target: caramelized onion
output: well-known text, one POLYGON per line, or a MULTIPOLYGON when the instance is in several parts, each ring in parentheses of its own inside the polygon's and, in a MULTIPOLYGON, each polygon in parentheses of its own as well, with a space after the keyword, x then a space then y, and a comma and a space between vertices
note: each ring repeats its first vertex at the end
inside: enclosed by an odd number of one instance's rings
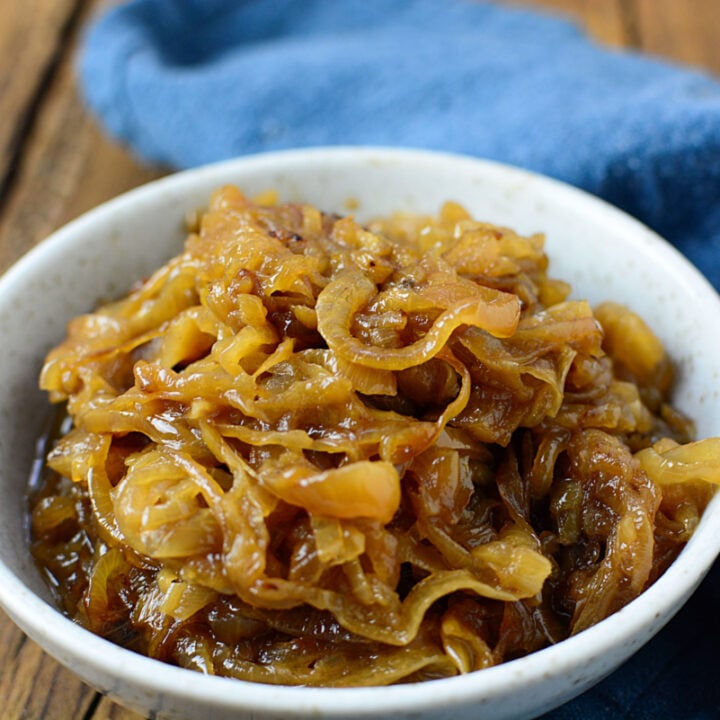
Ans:
POLYGON ((390 521, 398 508, 400 499, 400 490, 398 473, 392 464, 381 461, 359 461, 348 465, 318 473, 311 468, 305 468, 297 464, 263 476, 264 484, 283 501, 305 508, 312 516, 326 516, 338 518, 349 518, 364 517, 378 520, 384 524, 390 521))
POLYGON ((639 451, 635 456, 646 473, 656 484, 661 485, 676 483, 702 482, 720 486, 720 438, 710 438, 681 445, 666 437, 652 446, 639 451))
POLYGON ((363 275, 349 273, 339 277, 328 284, 318 296, 316 308, 318 320, 318 329, 332 351, 337 355, 351 362, 375 368, 401 370, 421 364, 438 354, 454 331, 463 324, 480 328, 497 337, 510 337, 515 330, 520 316, 520 304, 518 298, 512 294, 477 286, 477 293, 454 304, 439 315, 422 338, 407 346, 400 348, 379 348, 365 345, 351 336, 350 329, 354 316, 372 297, 376 290, 376 286, 363 275))
POLYGON ((32 551, 69 615, 98 634, 153 657, 201 672, 269 683, 346 686, 410 682, 475 671, 537 650, 589 627, 632 600, 661 574, 692 534, 720 476, 718 439, 690 442, 693 424, 670 405, 673 365, 652 330, 627 308, 608 302, 595 311, 584 301, 568 299, 569 285, 548 276, 544 239, 477 221, 455 202, 442 207, 437 217, 401 215, 363 225, 304 205, 252 202, 235 187, 219 189, 177 256, 121 299, 71 321, 66 339, 48 354, 39 382, 67 416, 31 492, 32 551))

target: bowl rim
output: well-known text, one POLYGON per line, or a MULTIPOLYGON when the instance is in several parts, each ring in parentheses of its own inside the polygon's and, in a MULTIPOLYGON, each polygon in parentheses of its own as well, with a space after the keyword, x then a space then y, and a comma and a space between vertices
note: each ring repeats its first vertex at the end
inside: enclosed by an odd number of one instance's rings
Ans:
MULTIPOLYGON (((710 534, 709 524, 720 525, 720 499, 715 496, 697 532, 666 572, 635 601, 596 625, 562 642, 481 672, 422 683, 379 687, 331 688, 278 686, 204 675, 133 653, 85 630, 33 592, 0 560, 0 604, 20 628, 71 669, 90 663, 101 672, 150 691, 218 707, 280 713, 293 717, 310 713, 343 716, 357 714, 359 706, 368 717, 413 708, 428 710, 447 707, 448 702, 463 704, 508 693, 520 682, 536 682, 561 675, 593 656, 646 633, 658 615, 687 598, 708 571, 720 549, 720 533, 710 534)), ((651 242, 664 261, 674 263, 683 279, 720 307, 720 298, 707 280, 680 252, 633 217, 589 193, 538 173, 491 160, 431 150, 402 148, 338 146, 305 148, 250 155, 175 173, 135 188, 91 210, 57 230, 12 265, 0 279, 0 296, 15 283, 22 282, 49 249, 58 252, 75 237, 105 223, 113 214, 126 212, 137 203, 151 205, 165 191, 185 192, 198 185, 212 183, 212 179, 254 169, 297 166, 310 162, 416 162, 441 161, 471 165, 479 170, 498 174, 507 180, 538 182, 556 196, 571 200, 578 208, 597 214, 644 242, 651 242)))

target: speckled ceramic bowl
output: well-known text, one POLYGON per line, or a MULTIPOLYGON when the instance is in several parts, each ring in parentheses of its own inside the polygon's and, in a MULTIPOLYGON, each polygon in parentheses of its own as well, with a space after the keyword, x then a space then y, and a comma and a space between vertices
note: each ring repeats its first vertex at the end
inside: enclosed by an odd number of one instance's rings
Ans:
POLYGON ((694 268, 648 229, 613 208, 574 189, 527 172, 477 160, 422 152, 373 149, 314 149, 247 158, 183 173, 151 184, 112 201, 63 228, 20 261, 0 281, 0 335, 3 344, 0 419, 0 603, 21 628, 49 652, 93 686, 127 706, 157 718, 286 720, 315 718, 490 719, 531 717, 569 700, 610 672, 658 631, 689 596, 709 568, 720 547, 720 497, 712 503, 694 537, 670 570, 637 600, 602 623, 558 645, 504 665, 466 676, 415 685, 359 689, 319 689, 274 687, 203 676, 139 656, 96 637, 67 620, 55 608, 26 547, 25 490, 37 435, 49 410, 37 386, 37 374, 45 351, 62 337, 67 319, 92 307, 99 298, 117 295, 181 248, 183 213, 204 204, 210 190, 231 181, 251 193, 276 187, 285 200, 306 200, 330 211, 345 212, 351 199, 359 217, 388 213, 393 210, 434 211, 446 199, 458 200, 479 217, 526 232, 545 231, 555 276, 571 280, 576 297, 619 300, 643 314, 681 366, 676 404, 696 419, 700 436, 720 435, 720 338, 717 333, 720 299, 694 268))

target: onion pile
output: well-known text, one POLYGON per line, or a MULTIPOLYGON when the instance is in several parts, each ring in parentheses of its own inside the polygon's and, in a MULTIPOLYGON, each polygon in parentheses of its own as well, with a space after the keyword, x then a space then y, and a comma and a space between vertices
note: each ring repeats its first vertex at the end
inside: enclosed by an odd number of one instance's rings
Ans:
POLYGON ((666 569, 691 535, 720 477, 720 440, 692 441, 692 423, 669 405, 673 368, 660 341, 636 314, 612 302, 596 308, 569 298, 569 285, 549 277, 543 239, 474 220, 458 204, 446 203, 435 217, 400 214, 364 225, 308 206, 247 199, 235 186, 219 189, 192 227, 183 251, 121 299, 70 322, 65 340, 48 354, 39 382, 62 409, 43 468, 30 487, 32 550, 67 613, 90 630, 138 652, 199 671, 266 683, 347 686, 412 682, 474 671, 532 652, 595 624, 636 597, 666 569))

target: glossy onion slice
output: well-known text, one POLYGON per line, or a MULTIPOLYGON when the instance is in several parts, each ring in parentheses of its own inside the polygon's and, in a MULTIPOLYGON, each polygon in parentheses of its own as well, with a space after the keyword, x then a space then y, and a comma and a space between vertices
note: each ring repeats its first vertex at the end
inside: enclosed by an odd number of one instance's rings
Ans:
POLYGON ((401 214, 361 225, 352 218, 328 215, 309 205, 251 201, 234 187, 217 190, 176 256, 121 298, 71 321, 65 339, 47 357, 39 383, 62 408, 46 461, 31 490, 32 551, 67 614, 92 631, 145 655, 203 672, 267 683, 344 686, 413 682, 478 670, 525 655, 587 628, 632 600, 660 575, 690 538, 720 476, 718 439, 692 441, 692 423, 670 405, 673 367, 659 339, 633 311, 611 302, 598 308, 568 296, 569 284, 549 277, 544 240, 474 219, 456 203, 446 203, 435 217, 401 214))

